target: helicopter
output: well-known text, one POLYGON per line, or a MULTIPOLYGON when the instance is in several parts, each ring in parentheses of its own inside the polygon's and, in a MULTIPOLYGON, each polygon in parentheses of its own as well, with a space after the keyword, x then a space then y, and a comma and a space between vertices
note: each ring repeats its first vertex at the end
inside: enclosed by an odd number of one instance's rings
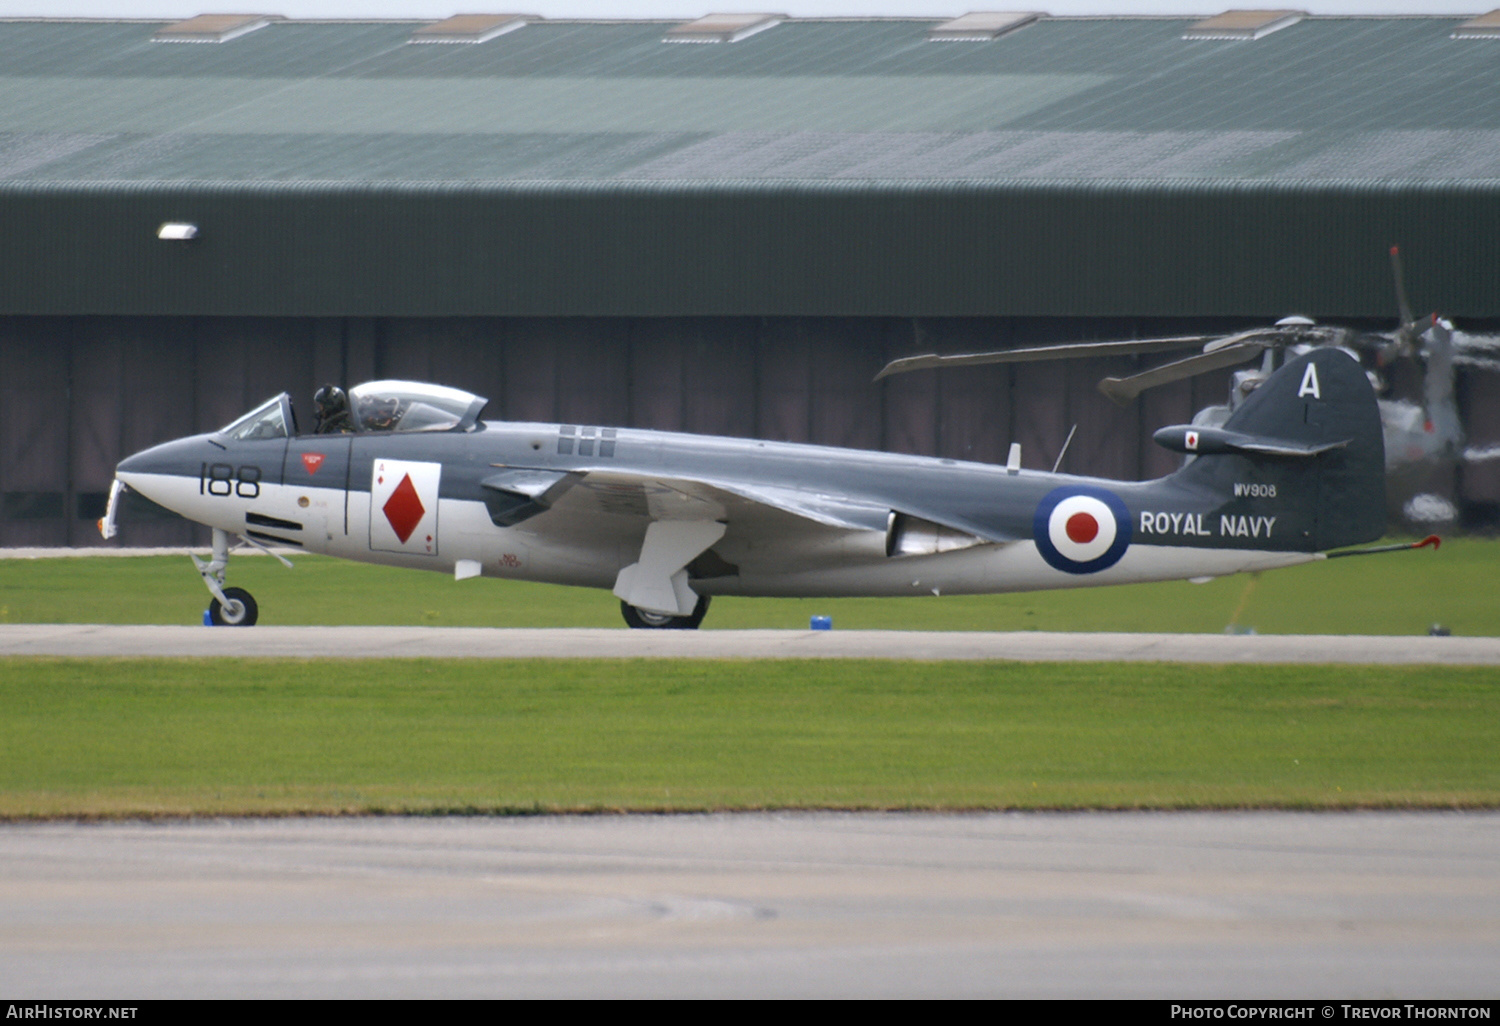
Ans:
POLYGON ((1195 427, 1221 427, 1249 396, 1290 358, 1320 347, 1338 348, 1361 362, 1376 394, 1384 438, 1388 489, 1393 514, 1410 521, 1432 523, 1455 519, 1458 511, 1444 498, 1422 491, 1439 468, 1500 458, 1500 445, 1468 447, 1455 394, 1455 365, 1460 364, 1500 372, 1500 339, 1464 335, 1438 313, 1414 318, 1405 289, 1398 246, 1390 247, 1399 319, 1398 327, 1390 333, 1374 333, 1343 326, 1320 324, 1302 315, 1286 316, 1270 326, 1256 327, 1226 335, 1193 335, 1119 341, 1085 342, 953 355, 924 354, 892 360, 874 378, 919 370, 1074 358, 1129 356, 1197 349, 1196 353, 1123 377, 1107 377, 1098 382, 1101 393, 1123 406, 1151 388, 1259 360, 1258 366, 1233 372, 1226 402, 1201 408, 1191 419, 1195 427), (1399 360, 1423 360, 1421 402, 1395 397, 1391 377, 1399 360))

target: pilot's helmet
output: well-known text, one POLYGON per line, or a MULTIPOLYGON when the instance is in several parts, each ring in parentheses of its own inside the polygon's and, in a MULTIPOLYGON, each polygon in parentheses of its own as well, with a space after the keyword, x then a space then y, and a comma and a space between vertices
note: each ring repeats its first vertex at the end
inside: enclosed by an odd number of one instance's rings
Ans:
POLYGON ((321 421, 348 409, 348 400, 344 390, 333 384, 325 384, 316 391, 314 398, 314 403, 316 414, 321 421))

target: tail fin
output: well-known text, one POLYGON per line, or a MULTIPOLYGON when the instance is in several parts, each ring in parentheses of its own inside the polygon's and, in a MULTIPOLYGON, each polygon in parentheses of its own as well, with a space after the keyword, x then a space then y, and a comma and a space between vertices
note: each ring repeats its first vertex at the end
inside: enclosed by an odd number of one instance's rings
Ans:
POLYGON ((1380 415, 1373 389, 1358 361, 1334 347, 1319 347, 1287 363, 1254 391, 1220 429, 1167 428, 1157 434, 1159 442, 1200 456, 1168 479, 1171 485, 1213 494, 1225 542, 1239 533, 1238 527, 1276 516, 1277 548, 1318 551, 1365 543, 1381 538, 1386 526, 1384 441, 1380 415))

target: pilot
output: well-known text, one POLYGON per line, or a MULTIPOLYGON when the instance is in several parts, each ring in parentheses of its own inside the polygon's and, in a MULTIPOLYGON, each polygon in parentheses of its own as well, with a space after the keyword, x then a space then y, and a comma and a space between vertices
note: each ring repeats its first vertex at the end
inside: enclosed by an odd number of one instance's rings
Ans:
POLYGON ((400 401, 393 397, 379 398, 381 397, 361 397, 359 411, 360 420, 364 430, 377 432, 393 430, 400 416, 400 401))
POLYGON ((353 428, 348 399, 344 390, 333 384, 325 384, 317 390, 314 397, 315 415, 315 434, 351 433, 353 428))

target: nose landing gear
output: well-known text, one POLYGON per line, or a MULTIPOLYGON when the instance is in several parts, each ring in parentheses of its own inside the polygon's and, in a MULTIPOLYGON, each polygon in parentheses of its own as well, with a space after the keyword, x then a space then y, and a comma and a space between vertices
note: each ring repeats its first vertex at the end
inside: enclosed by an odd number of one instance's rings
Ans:
MULTIPOLYGON (((211 625, 252 627, 258 620, 258 605, 252 595, 243 588, 224 586, 229 558, 229 533, 215 527, 212 532, 212 558, 206 561, 194 555, 189 555, 213 598, 208 611, 211 625)), ((275 553, 270 553, 290 568, 291 563, 275 553)))

